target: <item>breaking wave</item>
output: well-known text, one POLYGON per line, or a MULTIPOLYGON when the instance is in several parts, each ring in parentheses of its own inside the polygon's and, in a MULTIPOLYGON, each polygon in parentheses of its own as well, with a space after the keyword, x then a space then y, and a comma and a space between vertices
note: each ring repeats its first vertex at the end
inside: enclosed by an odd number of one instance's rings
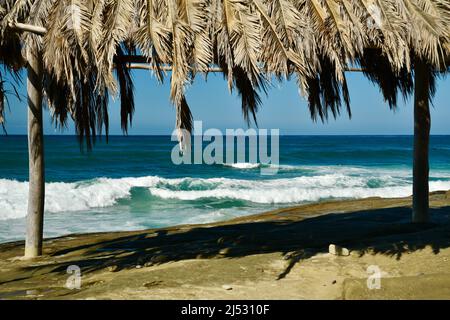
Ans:
MULTIPOLYGON (((194 201, 208 199, 230 199, 262 204, 286 204, 319 201, 324 199, 339 198, 359 198, 375 196, 382 197, 402 197, 410 195, 412 191, 410 172, 406 170, 388 170, 347 167, 327 167, 304 167, 300 169, 309 174, 293 177, 249 180, 243 179, 219 178, 186 178, 170 179, 154 176, 135 178, 130 177, 117 179, 103 178, 70 183, 56 182, 46 184, 46 212, 52 213, 81 211, 96 208, 108 207, 116 205, 120 199, 133 199, 132 188, 144 188, 150 191, 150 196, 159 199, 173 199, 177 201, 194 201)), ((5 179, 0 179, 0 220, 22 218, 26 215, 27 203, 28 183, 5 179)), ((431 174, 430 191, 445 190, 450 189, 450 176, 448 172, 431 174)), ((283 170, 292 170, 296 168, 287 166, 283 170)))

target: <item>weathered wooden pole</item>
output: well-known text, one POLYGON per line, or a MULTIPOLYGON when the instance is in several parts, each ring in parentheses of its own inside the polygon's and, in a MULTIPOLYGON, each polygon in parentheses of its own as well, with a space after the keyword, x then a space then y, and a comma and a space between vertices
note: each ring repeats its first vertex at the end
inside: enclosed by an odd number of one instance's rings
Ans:
POLYGON ((38 49, 34 46, 30 45, 27 49, 27 84, 28 106, 28 139, 29 161, 29 184, 28 207, 26 222, 25 258, 32 258, 42 255, 43 229, 45 188, 44 157, 43 125, 42 112, 42 83, 43 75, 42 56, 38 49))
POLYGON ((424 223, 429 222, 429 144, 431 123, 429 106, 430 98, 430 79, 431 75, 429 66, 421 59, 416 57, 415 61, 414 102, 414 146, 413 169, 413 213, 412 220, 416 223, 424 223))

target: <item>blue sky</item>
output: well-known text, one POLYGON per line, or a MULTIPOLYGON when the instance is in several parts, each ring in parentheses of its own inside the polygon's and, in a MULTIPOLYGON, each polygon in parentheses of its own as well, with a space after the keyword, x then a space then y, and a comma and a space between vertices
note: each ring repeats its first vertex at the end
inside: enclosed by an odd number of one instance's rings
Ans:
MULTIPOLYGON (((405 103, 401 102, 397 111, 391 111, 383 100, 378 88, 373 85, 360 73, 347 73, 353 116, 350 121, 344 111, 336 121, 332 118, 325 124, 311 122, 306 101, 299 95, 295 81, 276 83, 263 98, 262 108, 258 114, 259 127, 269 129, 278 128, 282 134, 323 135, 346 134, 413 134, 413 108, 411 99, 405 103)), ((231 95, 221 74, 209 74, 207 82, 199 75, 194 84, 187 89, 187 97, 195 120, 203 120, 203 128, 218 128, 222 130, 229 128, 246 128, 240 108, 240 101, 235 94, 231 95)), ((158 84, 149 71, 134 71, 136 109, 132 126, 128 133, 132 135, 159 134, 171 134, 175 121, 175 111, 169 100, 169 76, 163 85, 158 84)), ((438 88, 432 111, 432 134, 450 134, 450 77, 438 80, 438 88)), ((6 127, 9 134, 26 134, 26 101, 20 102, 11 98, 11 111, 6 113, 7 121, 6 127)), ((110 107, 110 134, 121 134, 118 102, 111 102, 110 107)), ((45 128, 44 134, 75 134, 72 123, 63 132, 55 130, 47 111, 44 116, 45 128)), ((21 85, 21 93, 25 94, 25 85, 21 85)))

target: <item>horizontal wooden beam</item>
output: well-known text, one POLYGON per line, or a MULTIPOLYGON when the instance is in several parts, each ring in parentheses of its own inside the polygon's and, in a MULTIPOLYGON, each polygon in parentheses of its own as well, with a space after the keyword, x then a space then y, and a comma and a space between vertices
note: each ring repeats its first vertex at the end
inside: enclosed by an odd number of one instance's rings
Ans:
POLYGON ((126 55, 124 56, 115 56, 114 58, 114 62, 128 63, 141 64, 146 64, 150 62, 149 59, 143 56, 139 55, 126 55))
MULTIPOLYGON (((162 65, 158 67, 149 63, 130 63, 126 65, 128 69, 147 70, 152 70, 156 71, 157 70, 168 71, 172 71, 172 66, 168 65, 162 65)), ((221 72, 224 70, 223 69, 216 67, 211 67, 207 69, 207 72, 221 72)))
POLYGON ((352 68, 348 67, 344 70, 347 72, 364 72, 364 69, 360 68, 352 68))
POLYGON ((43 36, 47 33, 47 29, 46 28, 32 25, 28 24, 20 23, 15 22, 17 23, 9 23, 9 25, 8 26, 13 29, 16 30, 24 32, 29 32, 33 33, 37 35, 43 36))
MULTIPOLYGON (((143 70, 153 70, 172 71, 172 66, 168 65, 164 65, 157 67, 156 66, 149 63, 128 63, 125 61, 127 63, 126 67, 130 69, 143 70)), ((207 72, 223 72, 223 69, 218 67, 211 67, 207 69, 207 72)), ((348 72, 364 72, 364 69, 360 68, 346 68, 345 71, 348 72)), ((121 61, 126 60, 125 58, 121 61)))

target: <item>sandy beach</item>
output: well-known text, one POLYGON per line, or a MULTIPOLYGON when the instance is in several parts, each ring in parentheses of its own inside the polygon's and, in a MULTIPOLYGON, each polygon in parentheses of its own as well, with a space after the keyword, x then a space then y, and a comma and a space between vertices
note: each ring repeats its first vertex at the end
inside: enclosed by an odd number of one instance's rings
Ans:
POLYGON ((44 256, 33 260, 22 260, 23 242, 0 244, 0 299, 450 299, 450 192, 433 192, 430 197, 432 223, 420 226, 411 224, 411 198, 384 199, 372 198, 357 200, 335 201, 292 207, 217 223, 202 225, 186 225, 169 228, 130 232, 120 232, 70 235, 46 240, 44 246, 44 256), (65 287, 68 278, 67 267, 77 265, 81 271, 81 288, 72 290, 65 287), (369 289, 367 284, 371 265, 379 268, 381 275, 379 289, 369 289), (349 249, 349 255, 343 256, 328 253, 330 243, 349 249))

